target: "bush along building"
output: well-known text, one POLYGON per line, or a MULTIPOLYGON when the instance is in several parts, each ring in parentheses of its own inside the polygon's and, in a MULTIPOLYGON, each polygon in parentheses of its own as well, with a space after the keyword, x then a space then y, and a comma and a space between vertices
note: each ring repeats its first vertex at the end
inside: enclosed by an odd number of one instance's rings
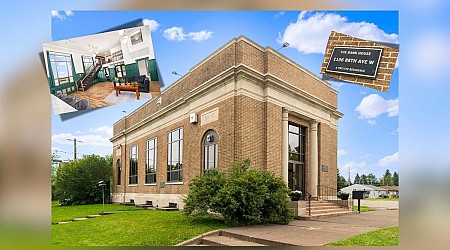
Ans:
POLYGON ((270 171, 283 178, 291 190, 300 190, 304 194, 308 193, 316 199, 326 187, 336 190, 338 119, 344 115, 337 110, 337 91, 331 88, 329 84, 273 49, 268 47, 264 48, 243 36, 230 41, 195 66, 185 75, 162 92, 160 97, 146 103, 114 124, 114 134, 110 141, 114 144, 114 162, 113 203, 131 202, 142 204, 151 201, 154 206, 165 206, 176 202, 179 208, 183 207, 182 196, 188 192, 188 183, 196 176, 202 175, 206 169, 216 168, 220 171, 227 169, 234 163, 250 157, 253 166, 270 171))

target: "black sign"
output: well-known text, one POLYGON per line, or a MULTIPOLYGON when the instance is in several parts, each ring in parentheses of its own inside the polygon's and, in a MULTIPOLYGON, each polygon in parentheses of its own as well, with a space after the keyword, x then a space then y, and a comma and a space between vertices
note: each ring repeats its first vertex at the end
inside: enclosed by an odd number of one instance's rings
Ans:
POLYGON ((326 69, 326 72, 330 72, 363 77, 371 78, 375 78, 376 76, 383 49, 379 48, 369 48, 347 47, 334 47, 331 57, 326 69))

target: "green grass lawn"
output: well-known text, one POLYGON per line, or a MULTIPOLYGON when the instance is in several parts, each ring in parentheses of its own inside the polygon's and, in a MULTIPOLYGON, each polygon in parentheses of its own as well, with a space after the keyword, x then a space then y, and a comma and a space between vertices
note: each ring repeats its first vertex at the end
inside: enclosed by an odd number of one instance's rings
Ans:
POLYGON ((331 246, 398 246, 398 240, 399 228, 397 225, 396 227, 384 228, 380 229, 370 232, 352 237, 339 241, 329 244, 331 246))
MULTIPOLYGON (((195 219, 191 219, 185 216, 179 211, 161 211, 137 209, 133 207, 126 207, 115 205, 109 205, 107 211, 122 209, 127 209, 128 211, 81 221, 58 225, 59 224, 52 225, 52 244, 57 245, 76 246, 168 246, 176 244, 209 231, 226 227, 222 218, 204 217, 195 219)), ((85 217, 86 215, 101 212, 101 205, 87 205, 85 206, 52 206, 52 221, 60 221, 64 219, 68 220, 71 217, 85 217)))
POLYGON ((368 198, 364 200, 371 200, 386 201, 399 201, 399 198, 368 198))
MULTIPOLYGON (((84 217, 88 215, 93 215, 101 213, 103 208, 102 204, 87 205, 69 206, 60 206, 57 201, 52 201, 52 223, 72 220, 73 218, 84 217)), ((133 206, 121 206, 117 204, 105 204, 105 211, 128 211, 138 209, 133 206)))
MULTIPOLYGON (((360 206, 360 211, 363 212, 374 211, 374 209, 367 206, 360 206)), ((354 206, 354 211, 358 211, 358 206, 356 206, 358 205, 354 206)))

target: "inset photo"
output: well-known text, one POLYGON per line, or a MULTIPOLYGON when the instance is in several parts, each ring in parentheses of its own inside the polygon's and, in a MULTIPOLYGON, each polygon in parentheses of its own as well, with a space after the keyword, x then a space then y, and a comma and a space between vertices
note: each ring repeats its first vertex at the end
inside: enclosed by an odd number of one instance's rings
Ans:
POLYGON ((116 104, 138 100, 149 100, 160 95, 159 75, 156 63, 149 25, 123 29, 92 35, 56 41, 42 44, 46 69, 54 114, 59 114, 108 106, 116 104))

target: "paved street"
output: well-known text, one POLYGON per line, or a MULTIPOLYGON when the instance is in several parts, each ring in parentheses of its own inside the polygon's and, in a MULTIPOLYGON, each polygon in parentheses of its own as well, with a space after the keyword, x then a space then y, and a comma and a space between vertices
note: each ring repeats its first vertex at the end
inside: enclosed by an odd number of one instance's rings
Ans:
MULTIPOLYGON (((361 204, 362 206, 366 206, 377 209, 398 209, 399 207, 399 201, 392 201, 374 200, 361 200, 361 204)), ((354 200, 354 204, 357 205, 357 200, 354 200)))

